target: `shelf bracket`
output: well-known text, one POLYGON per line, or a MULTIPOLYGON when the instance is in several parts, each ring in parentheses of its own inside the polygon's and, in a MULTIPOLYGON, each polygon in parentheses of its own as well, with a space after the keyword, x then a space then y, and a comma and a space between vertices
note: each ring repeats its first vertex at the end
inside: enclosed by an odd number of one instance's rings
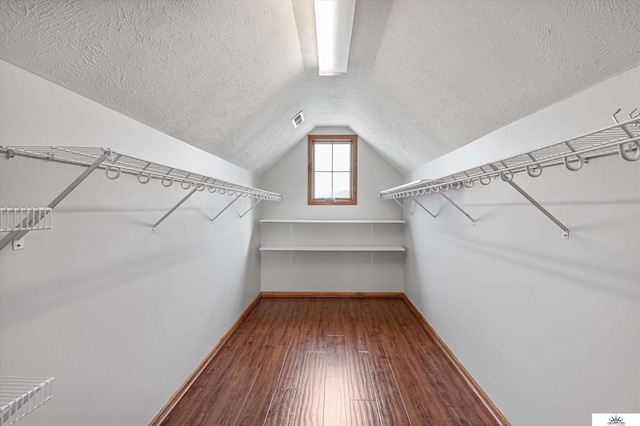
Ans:
MULTIPOLYGON (((518 185, 513 182, 513 176, 507 178, 505 175, 501 175, 501 180, 507 183, 511 186, 524 197, 533 205, 552 221, 560 228, 563 230, 563 237, 567 239, 569 238, 569 229, 557 219, 518 185)), ((492 168, 497 171, 499 169, 495 166, 491 165, 492 168)))
POLYGON ((533 205, 552 221, 560 228, 563 230, 563 237, 567 239, 569 238, 569 229, 557 219, 548 211, 534 199, 525 191, 511 180, 506 182, 510 185, 524 197, 533 205))
POLYGON ((223 213, 232 205, 242 196, 240 195, 238 195, 214 217, 211 220, 212 223, 223 213))
POLYGON ((467 213, 459 206, 453 201, 451 199, 441 192, 437 192, 443 197, 465 216, 475 225, 476 221, 467 213))
MULTIPOLYGON (((90 175, 103 162, 111 157, 111 152, 108 150, 104 150, 102 155, 101 155, 79 176, 56 197, 47 207, 53 209, 90 175)), ((26 230, 22 230, 20 231, 13 231, 6 235, 0 242, 0 251, 11 242, 15 240, 20 240, 30 231, 26 230)), ((43 215, 38 214, 36 215, 29 215, 29 217, 25 218, 20 225, 21 228, 33 228, 39 221, 43 219, 43 215)))
POLYGON ((240 218, 244 217, 247 213, 248 213, 259 204, 262 200, 263 199, 260 199, 255 203, 247 210, 244 213, 240 214, 240 218))
MULTIPOLYGON (((414 198, 412 196, 411 198, 416 204, 417 205, 427 212, 430 216, 435 219, 436 217, 436 215, 431 212, 424 206, 414 198)), ((415 212, 415 207, 414 210, 415 212)))
POLYGON ((407 207, 405 207, 403 203, 394 198, 393 201, 395 202, 401 207, 405 210, 411 215, 412 215, 415 213, 415 209, 414 207, 414 211, 409 210, 407 207))
POLYGON ((198 187, 197 186, 193 188, 193 190, 180 201, 155 223, 152 227, 152 232, 156 232, 157 231, 157 227, 169 216, 178 208, 189 198, 197 191, 198 191, 198 187))

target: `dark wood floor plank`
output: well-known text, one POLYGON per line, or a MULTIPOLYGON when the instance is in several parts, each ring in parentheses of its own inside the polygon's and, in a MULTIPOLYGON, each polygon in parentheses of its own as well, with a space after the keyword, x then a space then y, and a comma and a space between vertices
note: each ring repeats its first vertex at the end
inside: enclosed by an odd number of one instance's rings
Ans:
POLYGON ((277 388, 275 392, 270 405, 267 416, 264 422, 264 426, 292 426, 297 425, 298 413, 297 414, 298 403, 297 405, 299 389, 286 388, 288 389, 277 388))
POLYGON ((293 297, 289 298, 263 298, 237 328, 216 356, 166 419, 163 425, 336 425, 384 425, 393 426, 414 425, 496 425, 493 418, 434 340, 429 335, 401 298, 311 298, 293 297))
POLYGON ((442 355, 434 357, 432 353, 422 350, 410 349, 418 347, 412 334, 404 333, 397 335, 382 335, 381 339, 388 355, 409 414, 413 423, 424 424, 437 424, 445 418, 449 424, 493 424, 495 421, 480 402, 459 379, 459 375, 452 374, 451 370, 447 371, 443 369, 447 364, 446 360, 442 359, 442 355), (428 407, 419 410, 425 400, 431 401, 428 407))
POLYGON ((206 412, 206 419, 202 425, 209 426, 220 426, 235 425, 247 398, 260 370, 260 367, 243 367, 232 368, 219 386, 221 386, 221 391, 217 396, 215 403, 211 404, 202 411, 206 412))
POLYGON ((355 327, 353 331, 358 350, 364 350, 368 355, 368 364, 371 381, 367 384, 372 387, 372 392, 375 396, 379 409, 381 425, 389 426, 400 426, 411 425, 400 393, 396 384, 395 378, 379 337, 381 331, 388 330, 390 326, 387 322, 386 308, 390 305, 385 302, 393 303, 396 299, 370 299, 365 303, 360 303, 354 314, 355 327))
POLYGON ((308 344, 298 336, 293 338, 277 384, 277 389, 299 389, 301 386, 302 377, 305 370, 305 355, 308 351, 308 344))
POLYGON ((387 355, 408 414, 412 424, 421 425, 432 425, 438 419, 448 419, 446 408, 442 408, 438 401, 432 402, 431 398, 436 393, 432 387, 430 382, 426 380, 421 380, 421 376, 416 370, 417 366, 411 363, 402 349, 397 348, 397 340, 392 335, 382 334, 380 338, 387 355), (431 401, 427 406, 423 401, 431 401))
POLYGON ((297 419, 296 424, 301 425, 309 425, 318 426, 323 425, 325 386, 326 360, 326 351, 308 351, 304 356, 303 369, 301 373, 301 378, 299 392, 297 396, 297 419))
POLYGON ((347 353, 348 376, 349 384, 349 395, 351 400, 376 400, 375 388, 370 366, 370 351, 356 350, 352 347, 347 353))
POLYGON ((372 362, 372 374, 379 408, 381 424, 387 426, 404 426, 411 425, 406 408, 388 359, 385 354, 377 354, 371 358, 372 362))
POLYGON ((265 349, 269 352, 263 363, 250 391, 249 392, 237 419, 236 424, 246 426, 261 425, 265 421, 276 387, 289 347, 290 346, 270 346, 265 349))
POLYGON ((163 426, 176 426, 191 422, 194 424, 202 424, 202 421, 194 422, 193 417, 197 414, 198 418, 203 418, 205 415, 204 411, 211 401, 215 401, 221 389, 217 384, 220 383, 220 378, 224 372, 228 371, 233 360, 233 351, 223 347, 214 359, 217 367, 212 369, 210 364, 194 383, 163 422, 163 426), (211 386, 212 382, 217 386, 211 386))
POLYGON ((353 426, 379 426, 381 425, 377 402, 375 401, 359 400, 355 400, 350 402, 351 408, 351 420, 353 426))
POLYGON ((327 351, 325 371, 325 384, 323 424, 327 426, 351 426, 351 421, 349 399, 349 375, 345 344, 345 335, 329 335, 326 337, 327 345, 327 351))

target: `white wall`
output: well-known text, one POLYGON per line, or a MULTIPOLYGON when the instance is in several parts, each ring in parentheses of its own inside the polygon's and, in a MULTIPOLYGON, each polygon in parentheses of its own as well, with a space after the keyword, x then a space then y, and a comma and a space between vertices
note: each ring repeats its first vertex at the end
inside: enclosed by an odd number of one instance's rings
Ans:
MULTIPOLYGON (((571 239, 562 239, 563 232, 509 186, 500 182, 449 193, 452 198, 478 220, 475 226, 438 195, 421 196, 420 201, 439 214, 436 221, 419 210, 409 221, 405 234, 408 251, 405 273, 405 292, 473 376, 514 425, 565 424, 589 424, 592 412, 637 412, 640 408, 640 269, 640 228, 640 162, 627 162, 616 156, 593 161, 577 173, 559 167, 548 169, 537 179, 518 174, 514 180, 571 229, 571 239)), ((572 137, 613 123, 610 115, 619 107, 628 113, 640 105, 640 68, 634 68, 586 91, 521 120, 414 171, 406 180, 436 177, 572 137)))
MULTIPOLYGON (((308 144, 306 137, 261 176, 261 185, 284 195, 284 201, 262 206, 262 219, 400 219, 402 214, 399 205, 379 200, 379 190, 400 184, 402 180, 400 172, 373 150, 361 137, 358 141, 358 195, 357 206, 307 206, 307 184, 308 144)), ((402 291, 404 253, 356 253, 350 252, 328 253, 306 252, 261 252, 261 286, 264 291, 358 291, 364 292, 381 291, 402 291)), ((294 224, 261 224, 261 241, 263 245, 284 245, 288 244, 319 245, 402 245, 402 225, 374 225, 372 233, 370 224, 294 224)), ((312 134, 354 134, 349 127, 322 127, 313 129, 312 134)))
MULTIPOLYGON (((241 219, 237 213, 249 207, 249 200, 242 199, 212 224, 209 219, 232 199, 227 196, 197 193, 152 233, 150 226, 187 193, 176 185, 167 189, 154 182, 140 186, 132 176, 123 176, 116 181, 107 180, 101 171, 95 172, 54 210, 54 230, 29 232, 24 251, 12 251, 10 245, 0 252, 0 375, 56 376, 54 399, 19 422, 25 425, 145 425, 171 396, 259 292, 258 238, 255 211, 241 219)), ((0 145, 65 145, 109 147, 127 154, 249 185, 256 183, 252 173, 203 152, 6 63, 0 62, 0 145)), ((84 169, 80 167, 18 157, 11 159, 0 157, 0 206, 45 206, 84 169)))

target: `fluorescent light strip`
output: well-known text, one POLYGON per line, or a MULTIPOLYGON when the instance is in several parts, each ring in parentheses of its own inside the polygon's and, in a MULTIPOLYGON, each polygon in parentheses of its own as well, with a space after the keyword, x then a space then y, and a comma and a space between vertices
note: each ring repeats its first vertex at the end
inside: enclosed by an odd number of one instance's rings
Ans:
POLYGON ((316 26, 318 50, 319 72, 319 76, 333 76, 346 74, 347 70, 354 15, 356 0, 315 0, 315 8, 316 26))

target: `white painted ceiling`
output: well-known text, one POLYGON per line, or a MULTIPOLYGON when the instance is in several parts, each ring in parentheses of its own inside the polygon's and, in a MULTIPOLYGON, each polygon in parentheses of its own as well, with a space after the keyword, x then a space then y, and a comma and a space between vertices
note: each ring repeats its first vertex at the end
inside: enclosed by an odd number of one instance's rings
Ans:
POLYGON ((0 5, 0 58, 195 146, 255 172, 263 172, 316 126, 349 126, 401 171, 409 170, 640 63, 640 2, 633 0, 437 0, 407 1, 357 0, 348 75, 336 77, 317 77, 313 4, 306 0, 182 0, 1 0, 0 5), (300 110, 304 111, 306 122, 295 130, 289 121, 300 110))

